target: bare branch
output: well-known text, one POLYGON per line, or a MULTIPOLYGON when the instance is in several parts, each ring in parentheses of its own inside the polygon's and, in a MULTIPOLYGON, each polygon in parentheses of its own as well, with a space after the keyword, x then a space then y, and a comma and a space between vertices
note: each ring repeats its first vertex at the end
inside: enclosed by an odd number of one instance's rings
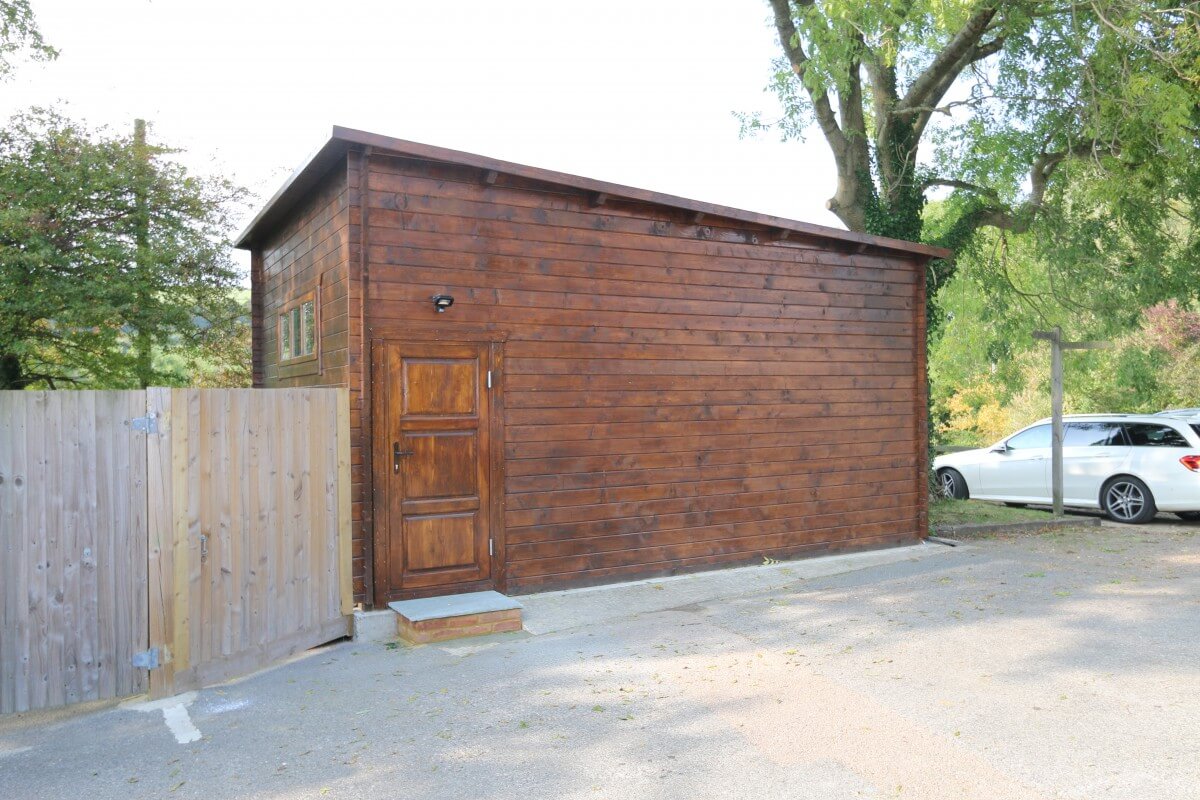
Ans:
POLYGON ((1031 189, 1029 198, 1016 209, 1005 207, 998 204, 979 208, 967 217, 973 227, 992 227, 1017 233, 1026 233, 1042 206, 1050 178, 1062 162, 1071 157, 1094 156, 1099 154, 1093 144, 1088 143, 1075 146, 1063 151, 1041 153, 1035 158, 1030 171, 1031 189))
MULTIPOLYGON (((805 52, 791 16, 791 5, 789 0, 771 0, 775 23, 781 45, 794 72, 803 84, 811 99, 818 124, 835 155, 839 157, 844 154, 848 146, 847 138, 839 126, 828 95, 827 91, 811 88, 805 78, 809 65, 809 59, 805 52)), ((811 5, 813 0, 808 0, 801 5, 811 5)))
POLYGON ((974 60, 973 56, 1000 6, 999 0, 990 0, 978 10, 948 42, 924 71, 912 84, 900 104, 902 108, 936 105, 939 93, 944 93, 963 68, 974 60))
POLYGON ((934 177, 922 181, 921 186, 923 190, 933 186, 942 186, 970 191, 987 196, 998 201, 998 194, 992 189, 968 182, 963 180, 934 177))
MULTIPOLYGON (((847 145, 853 152, 853 162, 859 165, 866 165, 870 163, 869 145, 867 136, 861 76, 861 65, 859 59, 851 59, 847 69, 847 80, 846 89, 838 92, 839 111, 844 136, 847 140, 847 145)), ((861 53, 866 49, 861 33, 855 35, 861 53)))
POLYGON ((907 112, 917 111, 916 112, 931 114, 937 113, 949 115, 954 108, 961 107, 974 107, 992 100, 998 100, 1005 99, 998 95, 978 95, 966 100, 958 100, 947 103, 940 106, 925 106, 907 110, 907 112))
POLYGON ((934 83, 921 103, 915 103, 910 106, 905 104, 909 99, 907 94, 899 114, 904 115, 918 114, 913 126, 916 139, 920 139, 933 113, 940 110, 937 105, 962 73, 969 67, 1000 50, 1003 46, 1003 37, 997 37, 987 43, 970 47, 960 56, 959 61, 947 68, 939 79, 934 83))
POLYGON ((972 63, 980 61, 1000 51, 1004 47, 1005 37, 1001 36, 1000 35, 988 42, 979 44, 974 48, 971 60, 972 63))

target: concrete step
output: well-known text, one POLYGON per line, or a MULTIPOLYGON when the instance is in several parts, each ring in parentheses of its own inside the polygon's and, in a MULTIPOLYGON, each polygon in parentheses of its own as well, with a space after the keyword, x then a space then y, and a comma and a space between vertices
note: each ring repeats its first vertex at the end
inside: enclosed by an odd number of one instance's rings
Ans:
POLYGON ((413 643, 426 643, 522 629, 521 603, 494 591, 483 591, 391 602, 388 607, 397 614, 397 630, 401 638, 413 643))

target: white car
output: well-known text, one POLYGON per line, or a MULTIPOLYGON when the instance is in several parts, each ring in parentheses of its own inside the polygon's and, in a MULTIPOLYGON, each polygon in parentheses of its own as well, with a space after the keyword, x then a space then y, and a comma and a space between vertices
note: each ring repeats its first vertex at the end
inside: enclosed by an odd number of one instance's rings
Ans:
POLYGON ((1200 408, 1185 408, 1183 409, 1173 409, 1160 412, 1156 412, 1155 416, 1166 416, 1190 418, 1197 418, 1196 421, 1200 421, 1200 408))
MULTIPOLYGON (((1165 415, 1064 415, 1063 466, 1064 506, 1102 509, 1114 522, 1143 523, 1152 520, 1158 510, 1173 512, 1185 520, 1200 520, 1200 420, 1165 415)), ((935 459, 934 467, 942 493, 948 498, 994 500, 1016 505, 1052 502, 1051 420, 1045 419, 1023 429, 990 447, 942 455, 935 459)))

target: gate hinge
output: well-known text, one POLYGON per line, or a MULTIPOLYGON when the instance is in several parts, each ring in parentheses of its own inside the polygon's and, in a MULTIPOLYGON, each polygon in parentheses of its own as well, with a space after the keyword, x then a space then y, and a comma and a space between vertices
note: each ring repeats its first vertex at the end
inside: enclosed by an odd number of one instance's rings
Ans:
POLYGON ((131 660, 132 666, 136 668, 151 670, 160 668, 159 651, 156 647, 143 651, 134 653, 131 660))
POLYGON ((157 415, 153 412, 149 412, 146 416, 133 418, 130 422, 132 430, 147 433, 158 433, 157 415))

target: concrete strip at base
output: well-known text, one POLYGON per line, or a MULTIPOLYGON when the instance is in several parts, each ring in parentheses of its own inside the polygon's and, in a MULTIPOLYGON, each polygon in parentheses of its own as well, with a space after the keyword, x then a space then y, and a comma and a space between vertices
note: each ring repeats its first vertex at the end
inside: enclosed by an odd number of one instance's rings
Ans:
POLYGON ((352 632, 353 642, 387 642, 396 640, 398 636, 396 612, 386 608, 381 610, 369 611, 355 611, 353 617, 352 632))
POLYGON ((1102 520, 1098 517, 1068 517, 1066 518, 1024 522, 1002 523, 985 523, 939 526, 934 529, 937 536, 949 536, 977 534, 1017 532, 1061 528, 1086 527, 1100 526, 1102 520))
POLYGON ((650 613, 717 599, 724 599, 782 588, 799 582, 883 565, 949 555, 970 550, 969 546, 951 547, 924 543, 915 545, 880 550, 825 556, 746 567, 734 568, 522 596, 525 630, 535 636, 627 617, 634 614, 650 613))

